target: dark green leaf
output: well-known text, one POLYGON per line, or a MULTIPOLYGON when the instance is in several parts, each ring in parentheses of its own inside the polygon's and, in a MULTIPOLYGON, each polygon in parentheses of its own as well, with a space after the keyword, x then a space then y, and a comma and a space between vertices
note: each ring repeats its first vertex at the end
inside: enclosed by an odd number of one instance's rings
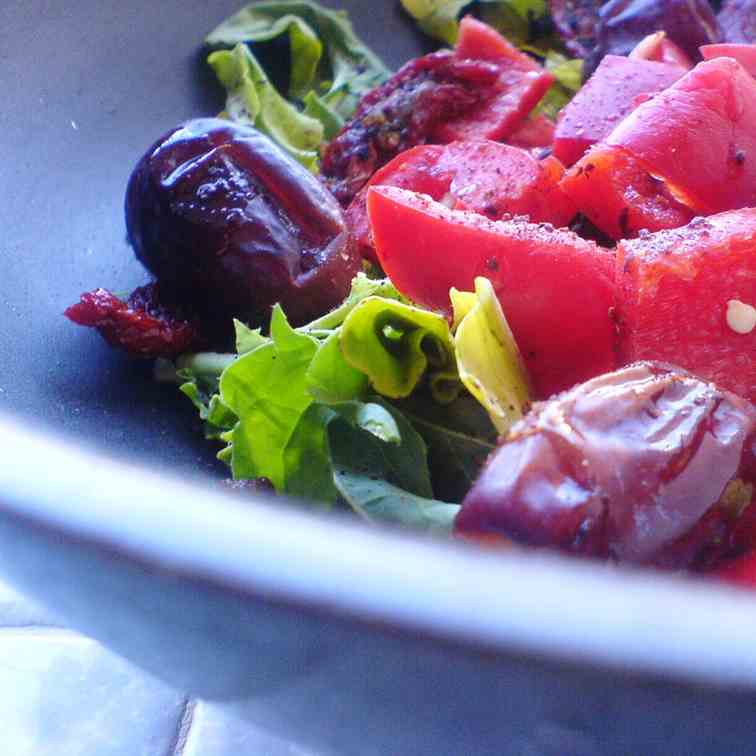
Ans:
MULTIPOLYGON (((352 115, 361 96, 384 81, 391 74, 380 59, 356 36, 346 13, 327 9, 317 3, 306 0, 277 0, 250 4, 226 20, 207 37, 207 44, 214 48, 231 48, 240 43, 247 45, 268 41, 282 34, 288 34, 291 45, 292 68, 289 78, 289 97, 304 101, 311 91, 317 96, 321 105, 341 118, 347 118, 352 115), (320 44, 319 50, 313 43, 313 39, 320 44)), ((317 117, 317 112, 310 106, 310 114, 317 117)))
POLYGON ((396 480, 397 470, 386 460, 380 441, 368 439, 346 423, 332 423, 329 429, 329 437, 334 468, 335 485, 348 504, 357 512, 369 521, 401 525, 428 531, 449 532, 459 506, 437 501, 428 496, 418 495, 388 481, 396 480))
POLYGON ((429 397, 417 394, 410 399, 395 403, 398 408, 423 438, 428 448, 428 459, 435 491, 448 500, 460 501, 467 493, 490 453, 496 448, 497 434, 484 408, 472 396, 462 396, 450 405, 441 407, 429 397))

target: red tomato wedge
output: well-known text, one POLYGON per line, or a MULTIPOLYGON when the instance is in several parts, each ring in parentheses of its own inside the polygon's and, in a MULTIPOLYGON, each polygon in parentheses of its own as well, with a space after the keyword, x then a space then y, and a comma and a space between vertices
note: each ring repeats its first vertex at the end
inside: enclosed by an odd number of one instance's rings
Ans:
POLYGON ((530 149, 547 148, 552 146, 555 135, 555 123, 547 117, 542 114, 535 115, 531 114, 521 126, 507 138, 507 143, 513 146, 517 146, 526 149, 530 149))
POLYGON ((618 315, 620 326, 620 356, 624 363, 649 359, 673 363, 756 403, 756 327, 750 327, 756 315, 756 246, 756 209, 744 209, 696 219, 683 228, 655 233, 644 238, 620 243, 617 250, 618 315))
MULTIPOLYGON (((389 185, 426 194, 450 207, 479 213, 495 221, 506 216, 527 215, 533 222, 546 222, 558 226, 565 226, 575 215, 575 206, 558 185, 565 169, 553 156, 540 161, 526 150, 490 141, 457 142, 444 146, 433 145, 416 147, 403 153, 375 173, 368 186, 389 185)), ((377 261, 370 236, 366 202, 367 187, 352 202, 346 213, 347 224, 357 240, 364 256, 377 261)))
POLYGON ((579 210, 598 228, 613 240, 635 237, 644 230, 653 231, 680 227, 692 219, 694 213, 675 199, 664 183, 656 178, 650 168, 643 166, 623 149, 598 144, 567 173, 561 183, 561 187, 579 210))
POLYGON ((455 118, 439 123, 428 141, 442 143, 455 141, 489 139, 494 140, 504 140, 521 125, 549 88, 554 81, 554 76, 526 54, 518 50, 493 28, 467 15, 461 22, 455 53, 458 58, 485 61, 499 66, 498 80, 492 87, 492 95, 478 105, 455 118))
POLYGON ((385 272, 406 296, 424 306, 448 312, 450 287, 473 291, 475 276, 484 276, 492 281, 524 358, 538 397, 547 397, 588 378, 610 370, 616 365, 616 330, 611 311, 614 302, 613 253, 564 230, 520 220, 492 221, 473 213, 450 209, 428 197, 395 187, 376 186, 369 189, 367 205, 377 253, 385 272))
POLYGON ((606 144, 622 148, 664 181, 679 200, 700 215, 756 205, 756 82, 739 63, 730 58, 717 58, 699 64, 671 87, 637 108, 615 128, 606 140, 606 144))
POLYGON ((556 128, 553 154, 566 165, 570 166, 579 160, 589 147, 607 137, 616 125, 634 109, 640 101, 665 89, 685 74, 686 69, 677 64, 636 59, 612 55, 606 55, 590 78, 560 114, 556 128))
POLYGON ((721 57, 727 57, 735 59, 751 76, 756 76, 756 45, 748 44, 721 43, 700 46, 700 51, 705 61, 721 57))

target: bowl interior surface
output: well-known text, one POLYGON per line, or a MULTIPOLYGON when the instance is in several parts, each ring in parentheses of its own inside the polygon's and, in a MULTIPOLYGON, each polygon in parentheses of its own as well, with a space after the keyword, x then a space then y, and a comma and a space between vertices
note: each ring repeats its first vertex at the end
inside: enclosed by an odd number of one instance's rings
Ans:
MULTIPOLYGON (((0 258, 3 264, 0 300, 3 316, 0 343, 0 410, 7 410, 31 427, 53 430, 78 443, 156 468, 199 478, 222 474, 211 447, 203 441, 193 409, 174 387, 155 384, 150 367, 110 349, 96 333, 73 325, 61 315, 66 307, 78 301, 80 294, 100 286, 125 294, 149 278, 126 243, 122 202, 128 177, 137 160, 158 137, 186 118, 214 115, 224 106, 222 93, 204 59, 203 36, 244 4, 240 0, 135 2, 122 5, 85 0, 54 5, 40 0, 9 0, 0 6, 0 56, 3 66, 3 102, 0 133, 0 172, 5 188, 0 206, 0 258)), ((421 51, 424 43, 393 2, 338 0, 323 5, 348 9, 357 32, 394 68, 421 51)))

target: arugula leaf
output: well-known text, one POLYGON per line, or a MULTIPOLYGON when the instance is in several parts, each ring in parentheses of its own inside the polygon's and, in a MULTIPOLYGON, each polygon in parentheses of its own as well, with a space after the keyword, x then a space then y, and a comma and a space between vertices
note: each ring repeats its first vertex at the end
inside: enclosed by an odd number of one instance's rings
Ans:
POLYGON ((456 326, 454 344, 460 378, 468 390, 486 409, 499 432, 504 434, 514 422, 522 417, 530 401, 529 379, 520 353, 490 280, 479 276, 475 281, 475 295, 451 289, 451 296, 456 326))
POLYGON ((235 121, 252 125, 270 137, 292 156, 310 170, 316 170, 319 158, 318 148, 324 138, 324 128, 321 122, 301 112, 279 94, 258 62, 246 45, 238 44, 231 50, 220 50, 209 54, 208 62, 227 91, 227 97, 225 115, 235 121))
POLYGON ((391 73, 380 60, 356 35, 346 13, 327 9, 317 3, 306 0, 275 0, 250 4, 226 20, 207 36, 206 41, 211 48, 232 48, 241 43, 246 46, 269 41, 284 34, 288 35, 291 48, 291 70, 289 76, 289 98, 307 103, 308 115, 318 119, 330 134, 340 119, 350 118, 363 95, 387 79, 391 73))
POLYGON ((428 448, 428 461, 435 490, 443 492, 444 497, 452 501, 461 501, 469 490, 486 460, 496 447, 497 433, 485 409, 472 396, 464 395, 442 409, 429 397, 417 394, 408 399, 394 403, 423 438, 428 448))
MULTIPOLYGON (((447 379, 454 364, 454 349, 448 323, 442 315, 399 302, 378 297, 369 297, 359 303, 346 318, 340 332, 341 350, 347 362, 368 376, 378 393, 391 398, 404 398, 412 393, 429 368, 433 372, 442 371, 447 379)), ((444 398, 448 398, 448 387, 445 387, 444 398)))
POLYGON ((411 469, 406 465, 400 470, 388 463, 380 443, 366 438, 346 423, 333 423, 329 428, 329 440, 334 469, 333 478, 336 488, 348 504, 359 514, 369 521, 396 524, 428 531, 447 532, 451 530, 459 506, 431 499, 432 494, 425 495, 412 491, 412 479, 403 476, 411 469))

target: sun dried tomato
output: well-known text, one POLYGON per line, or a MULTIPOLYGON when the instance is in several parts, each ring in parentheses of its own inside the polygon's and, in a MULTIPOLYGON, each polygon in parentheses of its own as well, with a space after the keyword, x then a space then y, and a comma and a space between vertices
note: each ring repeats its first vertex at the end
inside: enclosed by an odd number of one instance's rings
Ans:
POLYGON ((206 342, 197 322, 182 315, 179 311, 161 303, 158 284, 152 283, 136 289, 125 302, 105 289, 99 288, 81 296, 80 302, 68 308, 64 314, 71 320, 80 325, 96 328, 110 345, 119 347, 136 356, 148 358, 164 357, 173 358, 184 352, 204 348, 206 342))
POLYGON ((376 170, 402 151, 425 142, 436 124, 461 114, 479 102, 486 92, 483 87, 492 85, 499 75, 496 66, 482 61, 458 60, 452 52, 442 51, 411 60, 390 80, 363 98, 358 111, 344 129, 326 148, 321 168, 330 189, 343 204, 347 204, 365 184, 376 170))

